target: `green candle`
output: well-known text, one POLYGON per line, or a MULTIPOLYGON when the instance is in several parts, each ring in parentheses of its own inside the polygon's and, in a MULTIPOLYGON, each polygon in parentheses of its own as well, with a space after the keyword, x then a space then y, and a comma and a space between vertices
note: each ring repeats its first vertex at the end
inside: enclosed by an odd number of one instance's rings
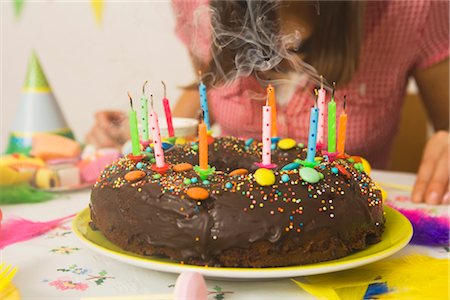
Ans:
POLYGON ((148 141, 149 139, 148 126, 148 99, 145 95, 145 86, 148 82, 146 81, 143 86, 143 94, 140 100, 141 108, 141 112, 140 110, 141 116, 141 122, 142 136, 142 140, 144 141, 148 141))
POLYGON ((334 100, 334 96, 335 90, 333 87, 333 91, 332 95, 331 100, 328 105, 328 152, 333 154, 336 150, 336 103, 334 100))
POLYGON ((131 98, 130 94, 128 94, 130 101, 131 110, 129 111, 129 115, 130 133, 132 145, 132 155, 137 156, 141 154, 141 153, 138 128, 137 116, 136 112, 133 108, 132 98, 131 98))

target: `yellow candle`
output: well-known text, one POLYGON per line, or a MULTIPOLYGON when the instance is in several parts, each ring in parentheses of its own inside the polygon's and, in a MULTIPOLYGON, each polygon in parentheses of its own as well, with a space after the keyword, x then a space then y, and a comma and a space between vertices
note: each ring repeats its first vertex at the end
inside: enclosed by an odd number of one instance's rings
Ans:
POLYGON ((199 138, 198 136, 199 142, 199 165, 200 169, 205 170, 209 169, 208 168, 208 153, 207 132, 207 126, 203 120, 204 119, 202 119, 198 127, 198 132, 199 138))
POLYGON ((345 152, 346 133, 347 115, 345 110, 346 102, 346 98, 344 95, 344 109, 343 113, 341 113, 339 120, 338 133, 338 137, 337 150, 339 154, 344 154, 345 152))
POLYGON ((277 118, 276 103, 275 90, 274 88, 270 83, 267 87, 266 91, 267 95, 268 103, 271 108, 271 121, 272 125, 271 130, 271 136, 273 137, 277 137, 278 135, 277 122, 277 118))

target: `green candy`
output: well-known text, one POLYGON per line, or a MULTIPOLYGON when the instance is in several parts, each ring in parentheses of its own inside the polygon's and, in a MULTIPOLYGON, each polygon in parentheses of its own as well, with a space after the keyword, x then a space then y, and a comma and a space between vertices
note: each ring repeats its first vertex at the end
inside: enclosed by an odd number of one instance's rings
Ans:
POLYGON ((320 173, 315 170, 315 169, 307 167, 304 167, 300 169, 299 173, 302 179, 307 182, 311 183, 315 183, 319 182, 321 178, 320 173))

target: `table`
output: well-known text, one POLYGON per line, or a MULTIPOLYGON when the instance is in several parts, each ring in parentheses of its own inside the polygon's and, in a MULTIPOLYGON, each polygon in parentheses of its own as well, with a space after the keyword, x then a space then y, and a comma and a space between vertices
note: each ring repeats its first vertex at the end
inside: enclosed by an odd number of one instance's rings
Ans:
MULTIPOLYGON (((8 247, 0 252, 1 260, 18 267, 19 271, 13 281, 20 291, 23 299, 77 299, 91 297, 120 297, 125 300, 127 296, 142 294, 165 294, 173 292, 173 285, 176 281, 177 275, 143 269, 124 264, 98 254, 86 248, 76 238, 70 228, 70 221, 64 225, 40 237, 8 247)), ((207 279, 208 290, 213 292, 208 299, 315 299, 288 279, 254 282, 213 281, 207 279)), ((45 203, 30 205, 14 205, 2 207, 4 218, 13 215, 36 221, 46 221, 75 213, 87 207, 89 200, 89 190, 58 194, 58 198, 45 203)), ((412 186, 416 177, 412 174, 390 172, 374 171, 371 176, 378 182, 391 183, 412 186)), ((414 252, 424 253, 440 257, 448 257, 448 252, 443 248, 433 248, 409 245, 395 256, 399 256, 414 252)), ((397 201, 396 205, 412 205, 407 201, 409 192, 386 188, 390 201, 397 201)), ((439 214, 446 214, 449 206, 429 206, 422 204, 418 207, 425 207, 439 214)))

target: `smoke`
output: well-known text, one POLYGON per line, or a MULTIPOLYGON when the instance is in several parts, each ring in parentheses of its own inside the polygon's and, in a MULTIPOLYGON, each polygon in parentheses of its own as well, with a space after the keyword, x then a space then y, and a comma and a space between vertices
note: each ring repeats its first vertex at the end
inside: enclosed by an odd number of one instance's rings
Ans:
POLYGON ((216 1, 212 0, 208 8, 211 19, 212 50, 212 65, 209 73, 202 74, 204 78, 211 76, 213 85, 229 85, 242 77, 255 76, 262 86, 266 86, 269 82, 273 85, 291 85, 303 82, 306 76, 310 82, 320 84, 320 78, 315 69, 301 59, 296 51, 302 46, 302 35, 298 30, 285 34, 280 33, 278 21, 278 9, 281 5, 280 1, 271 0, 267 1, 216 1), (288 76, 287 74, 295 74, 295 76, 288 76))

